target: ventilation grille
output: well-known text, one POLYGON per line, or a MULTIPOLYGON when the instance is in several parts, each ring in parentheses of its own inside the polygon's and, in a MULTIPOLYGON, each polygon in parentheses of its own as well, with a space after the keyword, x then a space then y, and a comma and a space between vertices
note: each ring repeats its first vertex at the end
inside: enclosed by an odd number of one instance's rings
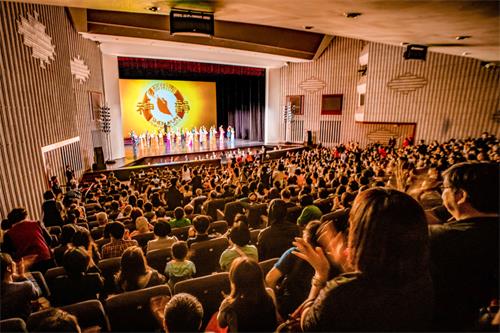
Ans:
POLYGON ((340 142, 341 128, 341 121, 321 121, 320 124, 320 137, 319 139, 321 143, 325 144, 329 144, 336 143, 340 142))
POLYGON ((304 121, 302 120, 296 120, 291 122, 291 141, 294 142, 303 142, 304 140, 304 121))

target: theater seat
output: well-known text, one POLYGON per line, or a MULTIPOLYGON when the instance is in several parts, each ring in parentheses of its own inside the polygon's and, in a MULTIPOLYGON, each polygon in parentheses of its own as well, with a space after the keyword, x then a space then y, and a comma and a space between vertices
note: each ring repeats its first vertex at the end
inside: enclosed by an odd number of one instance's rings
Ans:
POLYGON ((272 258, 267 260, 259 262, 259 266, 260 266, 263 272, 264 277, 266 276, 268 272, 272 269, 275 264, 279 259, 280 258, 272 258))
POLYGON ((52 290, 55 279, 59 276, 66 275, 66 271, 65 270, 62 266, 58 266, 58 267, 51 268, 47 270, 44 276, 46 282, 48 286, 49 290, 52 290))
POLYGON ((101 271, 101 275, 104 279, 104 289, 106 293, 111 293, 115 291, 115 282, 114 277, 116 273, 120 270, 121 257, 116 257, 110 258, 100 260, 97 265, 101 271))
POLYGON ((222 235, 223 235, 227 232, 228 228, 228 222, 221 220, 219 220, 211 223, 208 230, 208 234, 218 233, 222 235))
POLYGON ((217 221, 217 209, 223 211, 226 203, 226 199, 220 198, 222 199, 216 199, 212 200, 207 203, 206 215, 208 215, 211 217, 213 221, 217 221))
POLYGON ((265 202, 261 204, 257 204, 251 205, 246 209, 248 210, 247 214, 247 218, 248 226, 253 229, 257 229, 262 227, 263 225, 262 224, 261 215, 267 215, 267 210, 268 206, 265 202))
POLYGON ((150 306, 150 299, 155 296, 171 296, 170 288, 166 285, 161 285, 135 291, 127 292, 108 298, 106 304, 106 312, 110 321, 111 327, 114 332, 151 332, 162 329, 152 313, 150 306))
POLYGON ((263 229, 253 229, 251 230, 250 231, 251 241, 250 241, 252 245, 257 245, 258 236, 262 230, 263 229))
POLYGON ((191 248, 192 253, 191 260, 196 266, 196 276, 203 276, 219 270, 219 259, 223 251, 227 248, 229 244, 228 239, 224 237, 214 239, 200 242, 192 243, 191 248))
POLYGON ((203 330, 212 316, 218 309, 224 297, 222 293, 229 294, 230 290, 229 274, 227 272, 223 272, 202 277, 187 280, 179 282, 174 286, 174 294, 183 293, 187 293, 196 297, 202 305, 204 310, 204 315, 202 328, 203 330))
POLYGON ((188 239, 188 235, 190 227, 191 226, 185 226, 187 227, 175 228, 171 230, 170 236, 174 236, 178 238, 180 240, 186 241, 188 239))
POLYGON ((9 319, 1 320, 0 323, 0 332, 20 332, 27 333, 28 331, 25 322, 20 318, 11 318, 9 319))
POLYGON ((48 299, 50 298, 50 290, 48 286, 42 273, 37 271, 33 272, 31 272, 31 274, 33 278, 36 282, 42 293, 42 296, 48 299))
POLYGON ((167 249, 160 249, 149 251, 146 256, 147 261, 149 266, 154 269, 163 274, 165 270, 166 263, 171 260, 172 256, 170 247, 167 249))
MULTIPOLYGON (((110 332, 110 325, 103 306, 99 300, 89 300, 87 301, 81 302, 62 307, 60 308, 77 317, 79 325, 82 330, 98 326, 101 332, 110 332)), ((50 308, 45 310, 39 311, 31 314, 27 321, 27 325, 30 332, 36 329, 44 318, 48 316, 51 310, 50 308)))

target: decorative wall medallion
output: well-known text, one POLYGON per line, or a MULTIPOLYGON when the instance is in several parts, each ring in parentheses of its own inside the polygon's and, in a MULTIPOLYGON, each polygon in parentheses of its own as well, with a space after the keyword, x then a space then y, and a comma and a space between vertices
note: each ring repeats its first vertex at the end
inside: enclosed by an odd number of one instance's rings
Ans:
POLYGON ((396 91, 406 95, 407 94, 423 87, 427 84, 427 79, 423 77, 420 77, 414 74, 409 73, 405 73, 393 79, 386 84, 388 88, 396 91))
POLYGON ((17 21, 19 34, 23 35, 25 45, 32 48, 32 56, 37 59, 40 59, 40 64, 42 68, 46 68, 46 64, 50 64, 50 60, 54 60, 55 52, 55 45, 52 44, 52 39, 45 31, 46 27, 38 20, 39 14, 35 11, 33 16, 28 13, 28 20, 22 16, 17 21))
POLYGON ((79 82, 81 84, 83 84, 83 82, 87 81, 90 75, 90 71, 88 67, 80 57, 80 55, 77 55, 79 56, 73 58, 70 62, 71 68, 71 72, 79 82))
POLYGON ((307 92, 312 93, 316 92, 323 89, 326 85, 327 84, 323 81, 315 77, 312 77, 304 81, 299 84, 299 88, 307 92))

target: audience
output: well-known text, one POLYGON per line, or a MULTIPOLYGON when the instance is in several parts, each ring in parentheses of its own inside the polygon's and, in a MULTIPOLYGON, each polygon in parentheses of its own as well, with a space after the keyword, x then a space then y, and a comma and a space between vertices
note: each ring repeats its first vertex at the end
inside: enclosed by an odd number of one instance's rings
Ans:
POLYGON ((22 259, 16 264, 8 253, 0 253, 1 284, 1 289, 0 312, 1 320, 16 317, 26 319, 30 314, 32 310, 31 302, 41 296, 41 292, 33 282, 28 277, 25 271, 32 258, 26 260, 22 259))
POLYGON ((185 227, 191 225, 191 221, 187 218, 185 217, 185 213, 183 208, 181 207, 177 207, 174 211, 174 215, 175 219, 169 221, 169 225, 170 224, 172 228, 176 228, 185 227))
POLYGON ((198 215, 200 216, 196 216, 193 220, 193 229, 195 233, 195 236, 193 237, 188 238, 187 243, 188 247, 189 247, 194 243, 209 240, 214 238, 216 236, 210 235, 209 236, 208 231, 210 224, 210 219, 208 216, 204 215, 198 215))
POLYGON ((429 267, 428 234, 424 211, 418 203, 408 195, 396 190, 376 187, 365 191, 357 196, 351 212, 348 244, 346 246, 338 235, 331 234, 323 239, 318 239, 318 243, 326 242, 325 251, 318 247, 314 248, 303 239, 299 239, 293 244, 299 249, 293 253, 310 263, 315 270, 307 303, 302 313, 302 328, 306 331, 414 331, 430 329, 433 305, 433 290, 429 267), (328 282, 331 265, 341 266, 347 272, 328 282))
POLYGON ((55 308, 50 310, 46 317, 43 318, 39 324, 34 330, 35 333, 57 332, 76 333, 80 333, 81 331, 77 318, 65 311, 60 309, 55 308))
POLYGON ((203 308, 199 301, 192 295, 184 293, 179 293, 172 297, 165 307, 164 312, 164 327, 166 332, 174 333, 177 332, 201 332, 202 321, 203 317, 203 308))
POLYGON ((436 298, 435 329, 444 330, 472 330, 477 322, 479 314, 478 309, 483 306, 488 305, 491 300, 499 298, 499 215, 500 169, 498 163, 467 163, 458 163, 445 171, 442 196, 444 205, 453 217, 453 221, 442 225, 429 225, 431 251, 432 273, 436 298))
POLYGON ((172 253, 173 259, 167 263, 165 270, 165 274, 168 278, 168 283, 172 290, 176 283, 190 278, 196 273, 196 268, 193 262, 187 260, 188 252, 188 247, 186 241, 176 241, 172 246, 172 253))
POLYGON ((259 233, 257 245, 259 256, 261 261, 273 258, 278 258, 287 250, 291 247, 294 238, 300 236, 300 229, 296 224, 288 222, 286 219, 287 211, 287 205, 282 199, 273 199, 269 205, 268 221, 270 226, 264 229, 259 233))
POLYGON ((110 242, 102 246, 102 259, 122 256, 123 252, 129 247, 138 245, 137 241, 133 240, 128 240, 124 239, 125 231, 124 225, 120 222, 112 222, 109 227, 110 237, 110 242))
POLYGON ((116 276, 116 283, 118 291, 131 291, 151 287, 165 283, 165 277, 147 265, 146 259, 141 248, 137 246, 132 246, 125 249, 121 258, 120 269, 116 276))
POLYGON ((147 253, 153 250, 162 249, 166 249, 171 248, 174 243, 178 241, 178 240, 175 236, 169 237, 171 231, 171 227, 165 218, 160 218, 154 225, 153 231, 155 235, 155 239, 148 242, 147 245, 147 253))
POLYGON ((229 332, 273 332, 277 326, 278 321, 274 298, 274 294, 271 289, 265 287, 264 277, 261 269, 257 262, 246 257, 236 258, 232 263, 229 274, 231 285, 231 291, 221 304, 217 318, 221 328, 227 327, 229 332))
POLYGON ((241 257, 247 257, 257 262, 258 262, 258 250, 254 245, 250 245, 250 232, 246 223, 239 222, 234 224, 229 233, 229 239, 230 247, 224 251, 221 255, 219 262, 220 266, 223 271, 228 271, 232 263, 236 258, 241 257))

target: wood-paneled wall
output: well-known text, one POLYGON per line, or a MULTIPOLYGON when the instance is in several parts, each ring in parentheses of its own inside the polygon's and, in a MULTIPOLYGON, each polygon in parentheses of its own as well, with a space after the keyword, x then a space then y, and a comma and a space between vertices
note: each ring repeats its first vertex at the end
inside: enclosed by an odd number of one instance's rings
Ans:
POLYGON ((443 141, 454 137, 459 138, 479 135, 484 131, 500 134, 500 124, 493 120, 493 114, 499 108, 500 88, 500 70, 487 69, 481 66, 480 61, 471 58, 428 52, 426 61, 402 59, 403 47, 393 46, 370 42, 367 78, 367 89, 364 120, 372 122, 394 122, 417 123, 416 138, 421 139, 443 141), (387 84, 406 73, 417 77, 422 81, 414 80, 416 89, 406 94, 391 88, 387 84), (419 82, 426 82, 425 86, 420 86, 419 82))
MULTIPOLYGON (((9 210, 17 206, 25 206, 32 218, 39 218, 43 191, 47 190, 47 179, 44 170, 41 147, 80 136, 80 146, 84 159, 83 168, 88 168, 92 162, 92 143, 90 137, 90 130, 94 124, 89 122, 90 113, 88 95, 88 90, 102 91, 101 62, 100 51, 95 43, 85 40, 73 30, 63 7, 59 7, 7 2, 0 2, 0 199, 0 217, 5 218, 9 210), (18 33, 18 19, 38 12, 38 19, 46 28, 45 32, 52 38, 51 42, 55 47, 54 59, 42 69, 39 59, 32 57, 32 49, 23 44, 23 35, 18 33), (89 80, 81 85, 73 77, 70 70, 70 60, 77 55, 81 55, 91 72, 89 80)), ((65 158, 61 158, 60 168, 64 165, 65 158)))
MULTIPOLYGON (((416 139, 437 140, 443 141, 453 137, 461 137, 474 136, 486 131, 500 135, 500 124, 493 119, 493 115, 499 107, 500 89, 499 82, 500 70, 489 70, 481 67, 480 61, 468 58, 428 52, 426 61, 403 60, 403 47, 392 46, 337 37, 318 60, 308 63, 293 63, 280 69, 281 81, 280 111, 282 115, 287 95, 304 95, 303 104, 304 115, 295 116, 295 119, 304 121, 303 131, 312 130, 324 145, 331 145, 337 140, 341 142, 357 141, 363 144, 379 140, 384 141, 389 132, 402 136, 412 132, 416 126, 416 139), (321 116, 321 98, 323 94, 343 94, 343 115, 321 116), (367 83, 364 110, 364 123, 356 122, 354 116, 358 103, 357 84, 362 81, 367 83), (360 54, 368 52, 368 69, 366 78, 358 74, 360 54), (316 91, 310 87, 317 87, 316 91)), ((292 138, 304 138, 304 133, 292 134, 292 138)))

